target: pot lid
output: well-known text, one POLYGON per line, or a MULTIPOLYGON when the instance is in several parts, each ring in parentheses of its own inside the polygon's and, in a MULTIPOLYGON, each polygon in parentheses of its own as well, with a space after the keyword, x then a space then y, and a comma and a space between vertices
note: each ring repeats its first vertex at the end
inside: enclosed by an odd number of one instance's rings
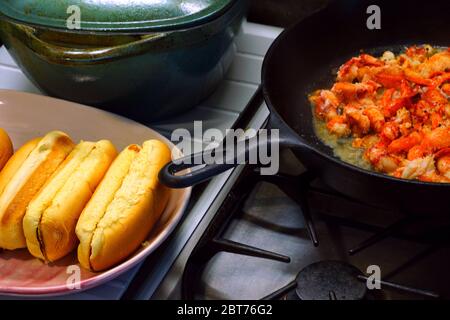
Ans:
POLYGON ((142 31, 179 29, 201 24, 222 14, 233 2, 242 0, 57 0, 1 0, 0 5, 0 12, 4 15, 15 20, 28 24, 63 29, 78 29, 88 31, 142 31))

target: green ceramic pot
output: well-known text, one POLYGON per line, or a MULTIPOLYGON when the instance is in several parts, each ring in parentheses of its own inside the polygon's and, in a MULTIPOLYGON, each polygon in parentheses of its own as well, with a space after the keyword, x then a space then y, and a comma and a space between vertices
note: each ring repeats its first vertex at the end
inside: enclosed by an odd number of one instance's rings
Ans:
MULTIPOLYGON (((209 95, 222 79, 233 57, 233 41, 246 11, 247 0, 195 0, 183 1, 189 4, 190 16, 178 12, 181 1, 160 1, 160 3, 172 3, 173 6, 158 15, 153 11, 147 12, 146 21, 141 14, 136 17, 136 12, 129 7, 104 9, 101 17, 95 16, 95 8, 89 8, 90 15, 86 14, 79 30, 70 30, 65 27, 64 14, 58 19, 58 6, 52 7, 55 12, 44 11, 43 4, 56 2, 48 0, 34 0, 36 7, 25 7, 26 0, 15 0, 10 2, 18 5, 12 13, 0 3, 0 38, 23 71, 36 86, 49 95, 106 109, 145 122, 177 115, 196 105, 209 95), (204 12, 195 11, 201 4, 205 6, 204 12), (24 15, 14 14, 21 11, 29 13, 24 15), (52 17, 42 18, 44 12, 52 17)), ((81 3, 125 3, 130 1, 78 1, 81 3)))

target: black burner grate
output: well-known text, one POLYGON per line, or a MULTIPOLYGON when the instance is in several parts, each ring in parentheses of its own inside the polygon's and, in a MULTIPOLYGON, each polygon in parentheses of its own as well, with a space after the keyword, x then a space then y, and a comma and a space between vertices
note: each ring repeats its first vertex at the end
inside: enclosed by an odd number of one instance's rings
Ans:
MULTIPOLYGON (((311 264, 300 271, 295 280, 284 287, 265 297, 263 300, 274 300, 279 299, 285 296, 294 289, 300 300, 361 300, 367 298, 367 280, 371 281, 357 268, 350 264, 339 261, 322 261, 311 264)), ((412 288, 394 283, 385 281, 378 281, 380 286, 421 296, 436 299, 440 298, 439 294, 431 291, 412 288)))
MULTIPOLYGON (((310 199, 312 194, 338 198, 344 201, 352 201, 332 191, 316 186, 316 179, 311 173, 307 172, 297 176, 290 176, 281 174, 274 176, 261 176, 258 170, 251 166, 247 166, 230 192, 203 235, 188 260, 184 271, 182 283, 182 294, 184 299, 193 300, 197 294, 203 293, 200 285, 202 274, 209 261, 220 252, 224 252, 261 258, 289 264, 291 258, 285 255, 225 239, 223 235, 233 219, 238 217, 248 197, 258 183, 265 182, 275 185, 298 204, 312 243, 315 247, 319 245, 319 236, 314 226, 313 216, 310 211, 310 199)), ((300 299, 361 299, 366 296, 365 283, 366 278, 360 270, 346 263, 325 261, 307 267, 300 272, 296 280, 266 297, 264 299, 278 299, 287 297, 291 291, 295 291, 300 299), (323 278, 324 283, 317 282, 318 275, 323 278)), ((439 229, 427 228, 423 218, 403 218, 387 227, 381 227, 354 221, 353 219, 338 218, 323 212, 314 212, 314 219, 319 219, 331 224, 345 225, 353 228, 372 231, 374 235, 348 250, 348 255, 355 255, 389 237, 398 237, 430 245, 425 251, 398 268, 395 272, 400 272, 414 264, 438 247, 446 244, 450 233, 450 222, 446 224, 439 223, 439 229), (419 231, 417 225, 422 227, 419 231)), ((394 289, 429 298, 437 298, 441 296, 437 293, 396 284, 389 282, 381 282, 384 288, 394 289)), ((383 276, 385 280, 394 275, 383 276)))

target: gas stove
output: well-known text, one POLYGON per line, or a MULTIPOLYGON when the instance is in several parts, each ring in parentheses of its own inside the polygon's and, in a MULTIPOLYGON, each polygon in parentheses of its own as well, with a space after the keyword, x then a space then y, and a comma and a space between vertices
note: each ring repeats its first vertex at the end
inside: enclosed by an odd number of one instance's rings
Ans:
POLYGON ((190 254, 184 268, 184 273, 179 283, 169 291, 159 291, 157 298, 210 299, 285 299, 292 300, 329 299, 333 300, 422 299, 448 299, 450 295, 446 271, 450 264, 449 236, 450 232, 450 223, 449 219, 414 218, 383 208, 372 207, 344 197, 324 186, 313 174, 300 170, 301 166, 289 150, 285 150, 283 156, 282 173, 276 176, 260 176, 258 170, 249 166, 240 175, 221 206, 190 254))
MULTIPOLYGON (((234 171, 217 197, 218 204, 211 209, 207 219, 201 222, 152 298, 157 299, 280 299, 297 300, 324 299, 337 300, 446 299, 450 298, 446 271, 450 265, 450 219, 425 215, 416 216, 389 208, 372 206, 344 196, 326 186, 312 172, 308 172, 289 150, 283 150, 281 157, 281 172, 275 176, 261 176, 258 168, 247 166, 234 171)), ((263 110, 264 106, 262 94, 258 91, 246 108, 244 114, 254 109, 263 110)))

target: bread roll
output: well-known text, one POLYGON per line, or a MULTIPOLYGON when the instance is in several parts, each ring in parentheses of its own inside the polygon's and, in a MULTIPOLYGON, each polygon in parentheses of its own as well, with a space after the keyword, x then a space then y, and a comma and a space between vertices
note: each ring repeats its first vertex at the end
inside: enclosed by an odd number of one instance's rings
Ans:
POLYGON ((92 142, 82 142, 76 146, 64 162, 30 203, 23 220, 23 227, 28 249, 32 255, 46 261, 56 261, 71 252, 77 246, 77 238, 75 234, 76 223, 82 211, 117 154, 115 147, 109 141, 103 140, 96 143, 92 142))
POLYGON ((81 215, 76 228, 76 233, 80 241, 78 249, 78 258, 82 266, 93 271, 101 271, 111 267, 125 259, 141 245, 161 215, 168 201, 169 190, 158 182, 158 174, 162 167, 171 160, 171 152, 165 144, 156 140, 151 140, 144 143, 142 148, 136 145, 129 146, 119 155, 110 168, 81 215))
POLYGON ((5 188, 18 170, 19 170, 23 163, 37 145, 42 138, 36 138, 29 141, 20 148, 10 159, 4 167, 0 174, 0 195, 2 194, 5 188))
POLYGON ((0 128, 0 170, 2 169, 13 154, 13 146, 9 136, 8 135, 4 130, 0 128))
POLYGON ((8 162, 0 176, 0 248, 12 250, 26 247, 26 243, 23 231, 22 222, 27 207, 29 203, 72 150, 74 145, 69 136, 62 132, 54 131, 49 133, 41 139, 36 139, 24 145, 8 162))

